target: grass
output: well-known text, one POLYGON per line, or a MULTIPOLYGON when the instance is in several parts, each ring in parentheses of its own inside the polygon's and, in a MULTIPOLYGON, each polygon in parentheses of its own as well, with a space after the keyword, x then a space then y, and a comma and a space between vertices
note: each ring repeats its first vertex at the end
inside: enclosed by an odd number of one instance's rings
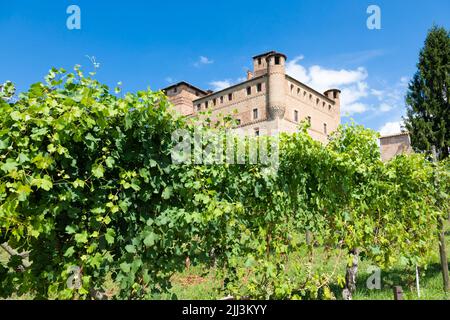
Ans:
MULTIPOLYGON (((394 296, 393 291, 393 286, 402 286, 404 300, 450 300, 450 293, 446 294, 443 289, 443 283, 438 248, 436 248, 427 268, 419 271, 420 299, 417 293, 415 275, 415 269, 407 270, 403 267, 397 266, 389 270, 381 270, 381 290, 369 290, 366 285, 366 281, 373 274, 368 270, 372 263, 365 261, 361 261, 359 265, 359 270, 357 280, 357 290, 353 296, 353 300, 393 300, 394 296)), ((172 282, 173 286, 172 293, 176 295, 178 299, 200 299, 205 300, 222 298, 226 296, 226 293, 220 290, 220 279, 215 278, 215 274, 214 270, 205 270, 198 266, 196 266, 173 277, 172 282), (203 272, 207 272, 207 277, 202 276, 203 272)), ((330 273, 335 271, 335 276, 332 281, 331 288, 334 295, 337 299, 341 299, 341 288, 337 285, 336 276, 345 274, 345 262, 342 257, 339 261, 335 255, 326 260, 324 252, 319 247, 315 255, 315 259, 313 263, 313 268, 322 270, 323 272, 330 273)), ((450 223, 446 224, 446 239, 447 257, 450 257, 450 223)), ((298 259, 301 261, 305 260, 304 255, 301 258, 298 254, 290 257, 290 261, 298 259)))
MULTIPOLYGON (((218 277, 215 269, 206 269, 201 266, 191 266, 188 270, 175 274, 172 278, 172 288, 170 293, 157 296, 153 299, 171 299, 176 298, 182 300, 206 300, 219 299, 224 297, 228 294, 222 290, 222 280, 218 277)), ((405 300, 419 300, 417 293, 415 281, 415 269, 407 270, 403 267, 397 266, 389 270, 381 270, 381 290, 367 290, 366 282, 371 274, 368 270, 371 263, 364 261, 360 261, 357 283, 357 291, 353 296, 353 300, 393 300, 393 286, 402 286, 405 300)), ((445 295, 442 285, 442 277, 438 249, 436 248, 427 268, 420 271, 420 282, 421 300, 450 300, 450 294, 445 295)), ((331 289, 337 299, 341 299, 341 289, 336 282, 336 275, 345 275, 345 261, 334 256, 326 258, 322 248, 316 248, 315 259, 312 267, 327 273, 335 271, 334 277, 331 281, 331 289)), ((450 258, 450 222, 446 226, 446 236, 447 254, 450 258)), ((290 256, 291 263, 295 261, 305 261, 305 253, 290 256)), ((8 254, 0 249, 0 263, 6 263, 8 259, 8 254)), ((29 295, 21 297, 12 296, 11 299, 31 299, 29 295)), ((115 289, 112 281, 108 281, 108 287, 115 289)))

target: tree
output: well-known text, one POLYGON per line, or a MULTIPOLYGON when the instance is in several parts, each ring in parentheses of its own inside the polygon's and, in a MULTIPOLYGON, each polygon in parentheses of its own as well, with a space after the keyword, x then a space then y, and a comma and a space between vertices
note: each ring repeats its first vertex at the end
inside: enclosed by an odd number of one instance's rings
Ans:
POLYGON ((417 151, 426 152, 430 152, 432 145, 436 147, 438 154, 440 160, 449 157, 450 139, 450 104, 449 100, 450 94, 450 33, 443 28, 434 26, 429 32, 425 41, 425 45, 420 54, 419 61, 417 65, 418 69, 409 86, 406 98, 407 108, 407 115, 405 121, 405 125, 411 135, 411 140, 413 148, 417 151))

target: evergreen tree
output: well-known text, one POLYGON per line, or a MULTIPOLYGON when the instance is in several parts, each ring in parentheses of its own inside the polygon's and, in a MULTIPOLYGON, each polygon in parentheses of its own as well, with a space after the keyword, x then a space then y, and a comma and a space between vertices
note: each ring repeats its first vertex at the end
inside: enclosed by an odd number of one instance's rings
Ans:
POLYGON ((450 93, 450 32, 443 28, 434 26, 429 32, 425 41, 425 45, 420 54, 419 61, 417 65, 418 70, 410 83, 406 97, 407 111, 407 115, 405 119, 405 125, 411 135, 411 141, 413 148, 417 151, 429 152, 434 145, 441 159, 449 157, 450 139, 450 105, 449 101, 450 93))

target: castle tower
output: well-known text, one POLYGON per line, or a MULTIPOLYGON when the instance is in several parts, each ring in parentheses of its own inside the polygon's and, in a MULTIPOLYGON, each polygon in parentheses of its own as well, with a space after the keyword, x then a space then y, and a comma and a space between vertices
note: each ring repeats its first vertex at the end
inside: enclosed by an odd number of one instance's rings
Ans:
POLYGON ((258 77, 263 75, 267 73, 267 65, 266 58, 268 54, 273 53, 273 51, 258 55, 253 57, 253 73, 254 77, 258 77))
POLYGON ((277 130, 280 128, 280 122, 284 116, 286 108, 286 78, 285 67, 286 57, 283 53, 271 52, 265 58, 267 66, 267 88, 268 92, 267 97, 267 109, 269 117, 269 121, 273 122, 272 129, 277 130))
POLYGON ((221 121, 224 115, 229 115, 236 119, 236 130, 242 130, 251 135, 275 135, 280 132, 292 133, 297 132, 301 121, 310 121, 310 127, 308 132, 313 139, 324 143, 328 143, 330 134, 336 130, 340 123, 340 90, 333 88, 321 93, 286 73, 286 55, 275 51, 269 51, 253 57, 253 70, 247 71, 247 76, 244 81, 216 91, 202 90, 185 82, 178 83, 164 89, 170 101, 178 112, 188 117, 195 117, 200 113, 207 110, 211 113, 211 121, 221 121))
POLYGON ((335 102, 335 106, 334 113, 338 120, 337 124, 338 123, 340 123, 340 97, 341 91, 338 89, 331 89, 324 92, 324 95, 335 102))

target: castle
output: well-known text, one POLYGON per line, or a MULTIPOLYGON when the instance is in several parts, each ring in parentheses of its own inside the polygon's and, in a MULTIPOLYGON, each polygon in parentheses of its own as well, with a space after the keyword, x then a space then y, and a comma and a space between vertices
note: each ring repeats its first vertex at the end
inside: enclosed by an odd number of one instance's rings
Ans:
POLYGON ((180 114, 187 116, 193 116, 203 111, 210 110, 212 120, 220 118, 220 116, 231 115, 237 120, 237 128, 242 129, 249 134, 260 135, 271 135, 281 131, 291 133, 298 130, 298 125, 303 119, 310 122, 309 134, 316 140, 326 143, 330 133, 337 129, 340 123, 340 90, 334 88, 321 93, 286 74, 286 55, 273 51, 253 56, 253 72, 247 71, 247 80, 216 92, 203 90, 185 82, 180 82, 163 89, 169 100, 180 114))

